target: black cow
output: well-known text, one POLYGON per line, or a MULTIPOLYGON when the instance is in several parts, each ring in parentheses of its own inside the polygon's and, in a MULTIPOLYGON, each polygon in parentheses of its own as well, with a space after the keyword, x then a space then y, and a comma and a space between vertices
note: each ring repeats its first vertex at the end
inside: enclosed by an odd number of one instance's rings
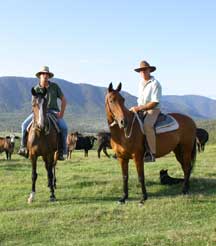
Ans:
POLYGON ((99 132, 98 135, 98 151, 97 149, 98 154, 98 158, 100 158, 100 154, 103 149, 104 154, 109 158, 110 158, 110 156, 107 152, 107 148, 111 148, 111 146, 110 142, 111 136, 110 132, 99 132))
POLYGON ((163 185, 171 185, 181 183, 185 180, 184 179, 178 178, 174 178, 169 176, 167 168, 166 170, 162 169, 160 172, 160 183, 163 185))
POLYGON ((198 150, 199 152, 204 151, 206 142, 208 141, 209 137, 209 135, 207 131, 201 128, 197 128, 196 131, 196 139, 198 150))
POLYGON ((93 148, 94 142, 97 138, 96 138, 93 136, 83 136, 79 134, 78 133, 76 145, 75 149, 78 150, 84 149, 84 156, 87 157, 88 157, 88 151, 93 148))

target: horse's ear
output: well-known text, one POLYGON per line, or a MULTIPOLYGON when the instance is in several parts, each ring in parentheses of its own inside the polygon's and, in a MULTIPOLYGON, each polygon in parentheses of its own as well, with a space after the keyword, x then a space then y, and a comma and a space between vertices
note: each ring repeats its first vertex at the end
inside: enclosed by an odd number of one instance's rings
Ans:
POLYGON ((120 82, 116 90, 119 92, 120 92, 122 87, 122 83, 120 82))
POLYGON ((35 87, 32 87, 31 92, 33 96, 36 96, 37 94, 34 88, 35 87))
POLYGON ((113 87, 112 82, 109 84, 108 91, 109 92, 113 91, 113 87))

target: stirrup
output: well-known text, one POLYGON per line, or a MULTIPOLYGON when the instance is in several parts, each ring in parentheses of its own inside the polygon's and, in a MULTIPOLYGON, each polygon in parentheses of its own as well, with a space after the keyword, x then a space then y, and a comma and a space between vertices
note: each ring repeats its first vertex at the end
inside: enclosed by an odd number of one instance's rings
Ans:
POLYGON ((155 154, 154 154, 150 152, 146 152, 144 156, 144 162, 155 162, 155 154))
POLYGON ((60 161, 64 161, 65 159, 63 155, 63 153, 59 153, 58 156, 58 160, 60 161))
POLYGON ((28 151, 26 147, 21 147, 18 152, 18 154, 26 158, 28 158, 28 151))

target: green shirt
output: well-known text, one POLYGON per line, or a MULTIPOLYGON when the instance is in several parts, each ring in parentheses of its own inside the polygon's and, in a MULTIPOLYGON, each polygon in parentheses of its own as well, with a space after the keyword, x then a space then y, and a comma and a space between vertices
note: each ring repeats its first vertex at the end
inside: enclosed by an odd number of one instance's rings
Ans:
MULTIPOLYGON (((48 109, 59 111, 60 111, 58 106, 57 99, 60 98, 60 99, 64 96, 60 88, 56 83, 50 82, 49 81, 49 86, 47 88, 47 95, 48 105, 48 109)), ((39 84, 34 87, 34 88, 37 93, 43 92, 42 91, 43 89, 39 84)))

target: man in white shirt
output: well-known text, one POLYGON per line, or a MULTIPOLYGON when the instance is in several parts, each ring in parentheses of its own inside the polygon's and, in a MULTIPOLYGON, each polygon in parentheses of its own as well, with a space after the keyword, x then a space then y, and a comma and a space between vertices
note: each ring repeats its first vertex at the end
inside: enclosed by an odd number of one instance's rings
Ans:
POLYGON ((146 135, 148 144, 149 146, 150 152, 145 154, 145 161, 148 162, 153 162, 155 161, 156 151, 156 139, 154 125, 160 112, 160 102, 162 94, 162 89, 160 84, 152 75, 151 77, 151 72, 154 72, 157 68, 153 66, 150 66, 148 62, 144 61, 141 61, 140 65, 141 66, 134 71, 139 72, 142 79, 139 84, 138 98, 137 103, 138 101, 138 106, 133 106, 130 110, 134 112, 143 111, 147 114, 146 115, 144 122, 144 131, 146 135))

